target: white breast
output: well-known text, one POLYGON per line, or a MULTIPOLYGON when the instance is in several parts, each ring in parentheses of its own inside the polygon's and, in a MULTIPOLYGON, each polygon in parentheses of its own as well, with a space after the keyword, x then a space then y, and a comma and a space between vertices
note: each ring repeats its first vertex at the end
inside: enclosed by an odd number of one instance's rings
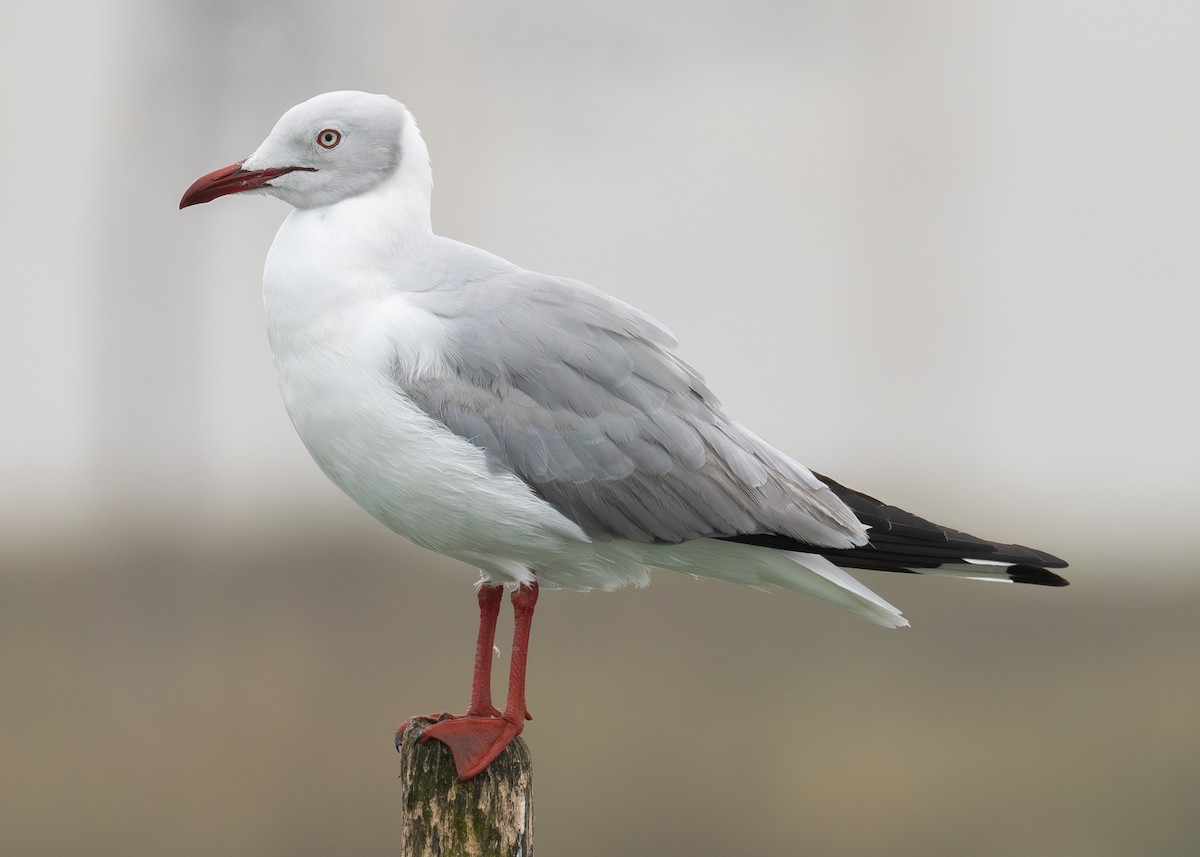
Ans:
POLYGON ((502 578, 526 579, 539 558, 588 541, 579 528, 535 495, 515 475, 491 471, 482 451, 415 407, 402 392, 403 379, 440 371, 444 329, 442 321, 413 304, 397 284, 396 272, 383 273, 368 266, 330 262, 344 257, 312 216, 298 211, 283 225, 268 256, 264 279, 264 296, 270 343, 276 360, 284 402, 297 432, 317 463, 334 483, 385 525, 420 545, 474 564, 502 578))

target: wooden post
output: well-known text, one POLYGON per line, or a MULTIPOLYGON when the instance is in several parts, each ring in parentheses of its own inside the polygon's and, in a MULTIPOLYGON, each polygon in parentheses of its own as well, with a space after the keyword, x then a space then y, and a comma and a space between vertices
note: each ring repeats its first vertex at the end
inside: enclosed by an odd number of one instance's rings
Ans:
POLYGON ((416 717, 405 726, 396 743, 401 755, 401 777, 403 792, 402 857, 532 857, 533 820, 530 753, 524 741, 518 736, 483 773, 464 783, 459 784, 450 748, 434 739, 421 746, 418 740, 432 720, 416 717))

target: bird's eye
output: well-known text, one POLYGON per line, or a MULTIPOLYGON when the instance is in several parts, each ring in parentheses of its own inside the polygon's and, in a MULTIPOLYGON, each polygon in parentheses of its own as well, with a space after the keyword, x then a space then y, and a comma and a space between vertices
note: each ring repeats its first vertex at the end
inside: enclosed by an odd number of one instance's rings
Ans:
POLYGON ((317 136, 317 141, 320 146, 326 149, 331 149, 336 147, 341 142, 342 136, 340 132, 335 129, 328 128, 319 132, 317 136))

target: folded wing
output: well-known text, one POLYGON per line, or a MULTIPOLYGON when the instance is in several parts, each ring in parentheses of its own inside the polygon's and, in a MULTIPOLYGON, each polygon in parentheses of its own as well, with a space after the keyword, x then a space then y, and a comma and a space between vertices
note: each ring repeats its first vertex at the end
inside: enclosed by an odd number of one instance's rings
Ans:
POLYGON ((668 350, 675 342, 661 326, 639 311, 581 283, 514 270, 412 295, 413 300, 443 321, 447 335, 445 369, 396 382, 419 408, 486 451, 492 465, 512 472, 594 539, 665 543, 770 532, 811 545, 848 549, 866 543, 866 530, 845 502, 809 471, 726 417, 698 373, 668 350))

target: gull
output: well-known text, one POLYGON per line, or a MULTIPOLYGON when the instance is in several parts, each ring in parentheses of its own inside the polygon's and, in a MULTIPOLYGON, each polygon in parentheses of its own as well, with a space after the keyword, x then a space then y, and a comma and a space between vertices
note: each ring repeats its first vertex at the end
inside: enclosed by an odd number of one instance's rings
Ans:
POLYGON ((774 586, 816 596, 880 626, 907 626, 901 612, 842 569, 850 568, 1062 586, 1064 561, 1040 550, 988 541, 935 524, 811 471, 727 416, 700 374, 674 352, 675 341, 665 327, 641 311, 579 281, 532 272, 481 249, 435 234, 431 222, 432 176, 428 152, 411 112, 388 96, 345 91, 321 94, 288 110, 252 156, 201 177, 185 191, 180 209, 229 195, 268 194, 292 206, 267 253, 263 282, 267 328, 285 407, 303 443, 324 473, 374 518, 416 544, 481 569, 477 595, 480 619, 469 708, 464 716, 443 715, 422 736, 449 745, 461 780, 477 776, 523 728, 526 719, 525 672, 531 622, 540 586, 585 591, 647 585, 649 568, 659 568, 761 588, 774 586), (491 666, 497 617, 505 590, 510 591, 515 617, 508 696, 503 712, 491 703, 491 666))

